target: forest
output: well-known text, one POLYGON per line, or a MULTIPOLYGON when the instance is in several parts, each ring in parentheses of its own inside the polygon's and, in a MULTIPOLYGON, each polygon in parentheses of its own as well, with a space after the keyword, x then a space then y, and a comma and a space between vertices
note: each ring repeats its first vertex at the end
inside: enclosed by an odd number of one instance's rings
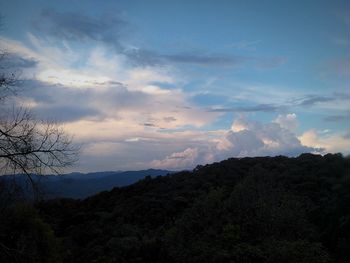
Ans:
POLYGON ((350 158, 337 154, 316 155, 310 154, 303 154, 294 158, 279 156, 275 157, 231 158, 221 162, 197 167, 192 171, 184 171, 164 176, 153 177, 148 176, 134 184, 105 191, 85 199, 55 199, 37 202, 25 202, 6 193, 5 188, 1 187, 0 240, 0 262, 152 262, 236 262, 303 263, 350 262, 350 158))

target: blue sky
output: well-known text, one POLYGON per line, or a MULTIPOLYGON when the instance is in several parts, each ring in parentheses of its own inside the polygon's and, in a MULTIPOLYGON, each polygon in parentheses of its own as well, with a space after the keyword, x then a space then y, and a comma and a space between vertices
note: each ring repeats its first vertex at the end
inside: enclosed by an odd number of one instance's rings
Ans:
POLYGON ((57 121, 83 145, 80 161, 72 170, 87 171, 152 168, 184 169, 234 156, 285 155, 294 156, 304 152, 324 153, 329 152, 350 153, 350 90, 348 86, 350 76, 350 3, 346 1, 57 1, 0 1, 2 24, 0 35, 0 47, 9 54, 4 61, 9 69, 21 73, 22 83, 21 92, 15 100, 17 104, 31 108, 39 118, 57 121))

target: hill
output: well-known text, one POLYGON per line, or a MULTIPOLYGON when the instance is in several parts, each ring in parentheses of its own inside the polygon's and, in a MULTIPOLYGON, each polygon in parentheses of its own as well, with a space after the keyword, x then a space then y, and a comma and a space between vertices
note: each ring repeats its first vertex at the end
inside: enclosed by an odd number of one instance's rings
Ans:
MULTIPOLYGON (((157 176, 163 176, 172 173, 171 171, 154 169, 147 169, 149 170, 129 171, 115 171, 86 173, 73 173, 61 175, 55 175, 39 176, 33 175, 32 178, 36 182, 38 189, 43 197, 46 199, 59 198, 70 198, 81 199, 98 193, 102 191, 110 190, 115 187, 119 187, 129 185, 138 181, 148 176, 154 177, 157 176)), ((34 195, 32 193, 32 188, 30 184, 28 184, 28 179, 26 175, 15 175, 14 182, 18 187, 18 185, 25 189, 26 195, 30 197, 34 195)), ((4 176, 9 181, 13 180, 13 176, 4 176)))
MULTIPOLYGON (((328 262, 347 263, 350 257, 350 159, 337 154, 318 155, 304 154, 296 158, 279 157, 233 158, 217 163, 198 167, 191 172, 187 171, 153 178, 148 177, 132 185, 112 189, 83 200, 61 199, 47 201, 36 204, 37 215, 53 232, 55 236, 50 247, 57 257, 64 262, 237 262, 291 262, 317 263, 328 262)), ((17 225, 16 232, 20 231, 21 227, 17 225)), ((5 223, 2 227, 10 228, 5 223)))

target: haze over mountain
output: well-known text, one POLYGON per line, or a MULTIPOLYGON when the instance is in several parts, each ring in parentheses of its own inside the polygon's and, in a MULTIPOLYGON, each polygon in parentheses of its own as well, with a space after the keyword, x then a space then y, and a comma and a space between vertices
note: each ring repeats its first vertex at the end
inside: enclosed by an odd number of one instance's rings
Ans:
MULTIPOLYGON (((132 184, 148 176, 152 177, 161 176, 173 173, 172 171, 153 169, 147 169, 149 170, 131 171, 119 171, 97 172, 84 174, 82 173, 70 173, 57 176, 57 175, 40 176, 32 175, 33 179, 36 183, 41 197, 46 199, 57 198, 85 198, 103 191, 110 190, 115 187, 120 187, 132 184)), ((15 181, 16 184, 23 186, 29 197, 32 195, 32 187, 28 180, 27 175, 16 175, 14 180, 13 176, 7 176, 8 181, 11 182, 15 181)))

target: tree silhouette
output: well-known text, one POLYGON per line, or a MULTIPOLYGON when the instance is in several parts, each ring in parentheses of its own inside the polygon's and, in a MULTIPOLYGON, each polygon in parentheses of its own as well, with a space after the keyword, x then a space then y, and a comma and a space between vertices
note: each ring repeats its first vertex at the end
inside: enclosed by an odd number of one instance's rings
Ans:
POLYGON ((58 124, 37 120, 31 111, 23 107, 18 107, 9 101, 16 95, 16 86, 19 81, 18 74, 9 72, 3 62, 7 54, 3 51, 0 55, 0 144, 0 174, 8 174, 25 173, 34 186, 31 174, 42 174, 46 172, 52 172, 57 173, 61 172, 62 168, 67 167, 77 161, 78 148, 72 144, 72 140, 58 124))

